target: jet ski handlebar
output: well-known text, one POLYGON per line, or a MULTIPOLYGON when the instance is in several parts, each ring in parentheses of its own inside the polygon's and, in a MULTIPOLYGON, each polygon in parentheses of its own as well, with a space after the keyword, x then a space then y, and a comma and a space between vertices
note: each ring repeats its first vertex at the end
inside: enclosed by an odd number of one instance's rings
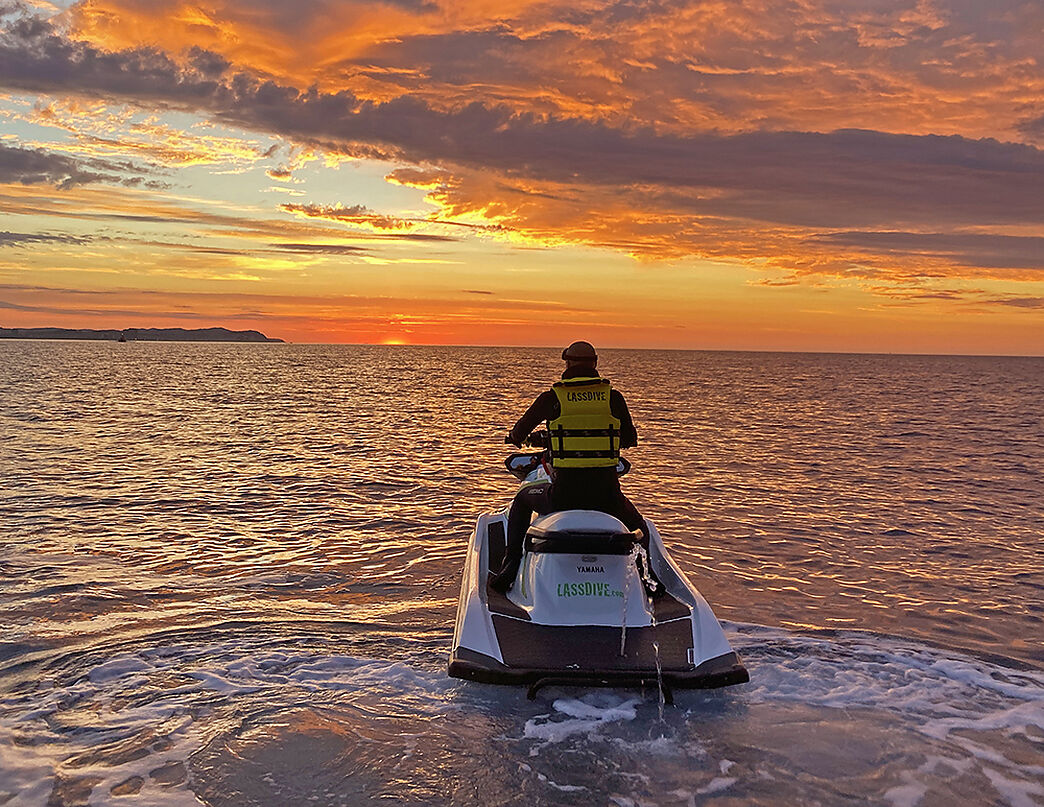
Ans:
POLYGON ((544 428, 531 433, 524 442, 524 445, 535 448, 548 448, 549 444, 548 433, 544 428))

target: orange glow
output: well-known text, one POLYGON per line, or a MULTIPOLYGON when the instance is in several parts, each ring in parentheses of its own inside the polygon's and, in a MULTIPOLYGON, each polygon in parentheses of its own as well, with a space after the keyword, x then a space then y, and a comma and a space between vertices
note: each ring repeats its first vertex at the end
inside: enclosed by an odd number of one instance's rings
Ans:
POLYGON ((0 258, 0 312, 4 324, 94 323, 107 326, 242 322, 293 341, 555 344, 581 330, 603 344, 678 347, 1044 353, 1044 211, 1039 190, 1044 173, 1044 80, 1034 68, 1042 47, 1039 11, 1029 3, 998 19, 974 5, 886 0, 867 8, 816 0, 650 4, 469 0, 456 3, 345 2, 290 5, 221 0, 202 5, 184 0, 82 0, 44 24, 8 29, 13 68, 0 79, 5 130, 0 150, 0 258))

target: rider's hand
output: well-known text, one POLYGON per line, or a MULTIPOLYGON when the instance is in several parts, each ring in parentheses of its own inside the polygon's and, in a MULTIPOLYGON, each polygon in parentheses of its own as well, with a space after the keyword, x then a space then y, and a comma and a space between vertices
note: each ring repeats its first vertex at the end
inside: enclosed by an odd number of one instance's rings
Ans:
POLYGON ((520 448, 521 443, 515 440, 511 433, 507 433, 504 440, 505 444, 510 444, 520 448))

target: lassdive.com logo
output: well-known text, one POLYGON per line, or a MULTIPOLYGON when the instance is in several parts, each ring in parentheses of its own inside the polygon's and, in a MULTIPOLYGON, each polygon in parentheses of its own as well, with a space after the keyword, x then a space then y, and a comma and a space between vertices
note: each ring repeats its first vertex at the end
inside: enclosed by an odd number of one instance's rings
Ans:
POLYGON ((557 597, 610 597, 623 598, 623 592, 615 589, 608 583, 588 581, 578 582, 557 583, 557 597))

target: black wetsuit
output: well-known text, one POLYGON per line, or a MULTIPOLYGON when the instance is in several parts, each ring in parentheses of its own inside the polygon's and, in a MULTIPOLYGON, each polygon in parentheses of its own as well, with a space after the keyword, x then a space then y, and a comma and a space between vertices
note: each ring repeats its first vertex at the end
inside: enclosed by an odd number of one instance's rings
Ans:
MULTIPOLYGON (((519 491, 510 508, 507 529, 507 544, 503 568, 495 577, 494 586, 505 591, 514 579, 523 554, 524 538, 534 512, 542 514, 572 509, 594 510, 610 514, 621 520, 629 530, 640 530, 647 538, 645 521, 633 504, 622 492, 615 467, 554 468, 552 482, 530 485, 519 491)), ((557 395, 549 389, 538 397, 510 431, 509 439, 518 446, 540 423, 554 420, 560 416, 561 410, 557 395)), ((621 448, 637 446, 637 433, 622 393, 612 389, 610 397, 610 412, 620 422, 621 448)), ((576 366, 564 371, 561 378, 598 377, 597 371, 589 366, 576 366)))

